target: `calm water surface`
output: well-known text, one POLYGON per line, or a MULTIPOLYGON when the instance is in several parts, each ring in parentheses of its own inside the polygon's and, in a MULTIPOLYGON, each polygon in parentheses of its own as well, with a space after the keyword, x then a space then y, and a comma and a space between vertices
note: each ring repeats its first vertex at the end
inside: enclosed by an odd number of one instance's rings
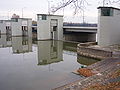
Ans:
MULTIPOLYGON (((83 58, 81 57, 77 59, 76 48, 76 44, 71 43, 67 43, 60 41, 32 41, 32 38, 24 37, 14 37, 3 35, 1 35, 0 38, 0 90, 50 90, 54 88, 65 84, 79 79, 83 77, 81 77, 72 73, 72 71, 76 70, 77 69, 82 65, 88 65, 89 63, 89 59, 83 58)), ((96 62, 98 60, 93 60, 93 62, 96 62)))

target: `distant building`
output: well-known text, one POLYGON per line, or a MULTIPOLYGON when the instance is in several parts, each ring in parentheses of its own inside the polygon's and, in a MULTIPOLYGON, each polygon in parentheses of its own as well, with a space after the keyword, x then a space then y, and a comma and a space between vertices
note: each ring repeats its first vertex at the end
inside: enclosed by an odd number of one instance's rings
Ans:
POLYGON ((0 48, 7 47, 6 35, 0 35, 0 48))
POLYGON ((0 20, 0 34, 6 34, 6 22, 4 20, 0 20))
POLYGON ((47 39, 62 40, 63 38, 63 16, 57 15, 43 14, 37 14, 37 36, 38 40, 47 40, 47 39))
POLYGON ((15 14, 14 14, 13 13, 12 18, 20 18, 20 16, 15 14))
POLYGON ((12 30, 11 28, 12 32, 12 36, 32 36, 32 19, 26 18, 11 18, 12 22, 11 23, 12 30))
POLYGON ((0 48, 9 47, 11 47, 12 46, 11 41, 12 40, 11 35, 0 35, 0 48))
POLYGON ((12 34, 11 27, 11 20, 6 20, 6 34, 12 34))
POLYGON ((11 34, 11 20, 0 20, 0 33, 3 34, 11 34))
POLYGON ((99 13, 98 20, 98 36, 97 34, 98 38, 97 36, 98 41, 98 45, 102 46, 106 46, 114 44, 116 44, 120 43, 120 9, 112 7, 98 7, 98 15, 99 13))

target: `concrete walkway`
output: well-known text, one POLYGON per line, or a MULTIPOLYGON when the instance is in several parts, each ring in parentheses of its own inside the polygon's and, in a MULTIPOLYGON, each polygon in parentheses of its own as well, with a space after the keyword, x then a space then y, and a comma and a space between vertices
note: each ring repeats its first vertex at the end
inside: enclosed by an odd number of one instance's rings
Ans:
MULTIPOLYGON (((90 89, 85 89, 95 84, 106 85, 113 82, 118 82, 118 86, 117 83, 115 87, 118 88, 119 88, 118 90, 120 90, 120 86, 119 83, 120 85, 120 59, 118 58, 108 58, 110 59, 106 59, 98 62, 94 64, 87 67, 87 68, 92 70, 92 71, 96 73, 95 75, 89 77, 83 78, 85 79, 79 80, 74 82, 60 87, 59 87, 52 90, 92 90, 90 89), (114 73, 117 71, 119 71, 119 75, 112 78, 111 76, 115 74, 114 73)), ((107 90, 109 89, 105 89, 103 90, 107 90)), ((100 90, 102 89, 97 89, 100 90)))

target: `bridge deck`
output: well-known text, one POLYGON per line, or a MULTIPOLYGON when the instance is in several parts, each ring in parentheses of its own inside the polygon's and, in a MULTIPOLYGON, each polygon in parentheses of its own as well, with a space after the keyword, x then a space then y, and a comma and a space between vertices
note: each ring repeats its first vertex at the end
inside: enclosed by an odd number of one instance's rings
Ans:
POLYGON ((81 27, 69 26, 63 26, 63 28, 65 31, 74 32, 90 32, 97 33, 97 27, 81 27))
MULTIPOLYGON (((97 27, 82 27, 70 26, 63 26, 63 28, 65 31, 72 32, 86 32, 97 33, 97 27)), ((37 26, 32 26, 33 28, 37 28, 37 26)))

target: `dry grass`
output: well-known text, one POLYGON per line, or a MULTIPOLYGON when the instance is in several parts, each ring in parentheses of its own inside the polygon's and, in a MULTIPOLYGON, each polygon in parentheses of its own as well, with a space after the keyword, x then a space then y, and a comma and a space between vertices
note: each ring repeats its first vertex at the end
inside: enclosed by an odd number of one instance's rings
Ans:
POLYGON ((94 73, 93 73, 91 69, 83 68, 81 68, 76 71, 79 72, 79 74, 84 76, 87 77, 94 75, 96 74, 94 73))
MULTIPOLYGON (((91 85, 86 88, 82 89, 85 90, 120 90, 120 81, 119 80, 116 82, 110 83, 104 84, 106 85, 97 84, 91 85)), ((110 78, 115 78, 120 77, 120 70, 115 71, 117 72, 112 73, 109 77, 110 78)))

